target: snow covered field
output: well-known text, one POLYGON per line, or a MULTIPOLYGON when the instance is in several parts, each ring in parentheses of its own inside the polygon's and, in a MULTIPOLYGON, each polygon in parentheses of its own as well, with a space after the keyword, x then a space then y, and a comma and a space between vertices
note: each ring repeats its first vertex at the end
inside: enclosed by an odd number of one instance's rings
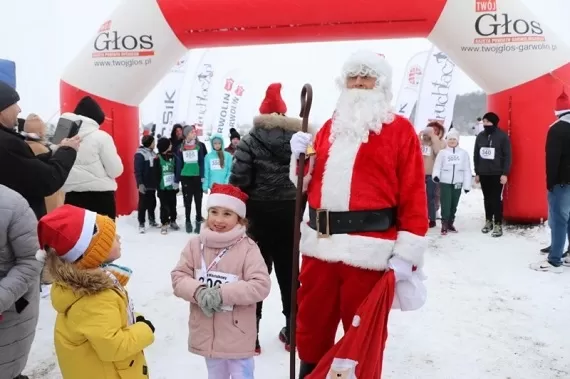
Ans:
MULTIPOLYGON (((568 325, 570 314, 570 269, 560 275, 530 271, 528 264, 540 258, 538 250, 549 243, 549 233, 547 227, 523 231, 506 229, 504 238, 496 239, 480 233, 483 221, 481 191, 476 190, 462 196, 457 223, 459 234, 442 237, 436 230, 430 231, 430 246, 426 261, 428 302, 421 310, 409 313, 392 312, 390 322, 390 335, 385 356, 384 379, 545 379, 570 377, 570 329, 568 325)), ((187 352, 188 305, 171 294, 170 274, 188 237, 184 232, 174 232, 162 237, 157 229, 140 236, 137 231, 136 216, 119 218, 118 229, 122 237, 123 263, 135 271, 129 287, 137 309, 156 325, 156 343, 146 351, 152 379, 186 379, 207 377, 203 359, 187 352)), ((283 324, 278 287, 274 277, 272 293, 266 302, 260 335, 263 354, 256 358, 256 377, 260 379, 288 379, 288 354, 276 337, 283 324)), ((40 321, 26 373, 34 379, 61 379, 53 347, 53 327, 55 316, 48 298, 42 300, 40 321)))

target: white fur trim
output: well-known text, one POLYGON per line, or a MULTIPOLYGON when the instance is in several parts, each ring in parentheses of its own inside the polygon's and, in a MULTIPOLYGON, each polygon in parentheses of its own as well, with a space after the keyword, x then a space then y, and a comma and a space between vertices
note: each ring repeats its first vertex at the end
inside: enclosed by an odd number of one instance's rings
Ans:
POLYGON ((302 254, 306 256, 310 256, 324 261, 333 262, 342 262, 350 266, 373 270, 377 270, 381 271, 388 268, 388 261, 393 254, 395 241, 385 239, 353 235, 343 234, 332 235, 328 238, 317 238, 317 232, 309 227, 304 221, 301 228, 301 242, 300 246, 302 254))
POLYGON ((558 116, 565 113, 570 113, 570 109, 565 109, 567 110, 555 110, 555 115, 558 116))
POLYGON ((391 86, 392 76, 392 66, 387 62, 386 58, 377 53, 367 50, 362 50, 354 53, 350 56, 343 66, 342 71, 342 75, 345 79, 347 75, 360 73, 367 74, 371 74, 376 77, 381 76, 385 77, 390 87, 391 86), (368 72, 372 69, 373 73, 368 72))
POLYGON ((44 263, 45 263, 47 257, 47 253, 45 250, 41 249, 37 251, 35 256, 37 261, 44 263))
POLYGON ((97 214, 91 211, 85 210, 83 223, 80 235, 78 240, 74 246, 64 255, 59 258, 69 262, 73 263, 83 255, 89 246, 93 237, 93 233, 96 222, 96 218, 97 214))
MULTIPOLYGON (((289 177, 291 181, 296 187, 298 178, 297 172, 298 166, 298 159, 294 158, 296 157, 292 153, 290 163, 289 177)), ((303 192, 306 192, 310 181, 312 177, 312 173, 314 165, 314 156, 309 158, 308 162, 309 165, 308 174, 303 177, 303 192)))
POLYGON ((338 136, 330 147, 325 169, 323 175, 321 193, 321 202, 320 207, 332 211, 350 211, 349 206, 351 193, 352 177, 355 162, 361 143, 357 141, 346 139, 342 136, 338 136))
POLYGON ((417 235, 406 231, 399 231, 394 248, 394 255, 398 256, 410 262, 415 266, 419 268, 423 267, 424 257, 424 253, 427 249, 428 241, 426 237, 417 235))
POLYGON ((218 193, 214 193, 209 195, 207 203, 207 209, 214 207, 220 207, 229 209, 238 214, 241 218, 245 218, 246 214, 246 204, 242 201, 236 197, 224 194, 218 193))

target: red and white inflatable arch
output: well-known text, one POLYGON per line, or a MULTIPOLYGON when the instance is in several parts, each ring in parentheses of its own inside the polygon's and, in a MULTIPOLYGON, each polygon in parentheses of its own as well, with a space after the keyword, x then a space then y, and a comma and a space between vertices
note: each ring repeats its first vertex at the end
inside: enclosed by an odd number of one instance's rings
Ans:
POLYGON ((489 94, 488 108, 501 116, 501 127, 509 132, 513 146, 513 168, 505 194, 505 219, 515 222, 534 222, 547 218, 544 153, 545 136, 549 125, 554 121, 553 105, 565 82, 570 83, 570 52, 562 40, 537 19, 520 0, 380 0, 373 2, 366 0, 254 0, 229 2, 225 0, 124 0, 67 69, 61 80, 61 112, 72 111, 80 98, 89 94, 99 101, 108 117, 103 127, 113 136, 125 166, 125 173, 120 177, 117 198, 119 214, 128 214, 136 208, 137 194, 133 173, 133 155, 138 145, 139 121, 138 106, 148 93, 188 49, 221 46, 365 39, 426 37, 443 51, 489 94))

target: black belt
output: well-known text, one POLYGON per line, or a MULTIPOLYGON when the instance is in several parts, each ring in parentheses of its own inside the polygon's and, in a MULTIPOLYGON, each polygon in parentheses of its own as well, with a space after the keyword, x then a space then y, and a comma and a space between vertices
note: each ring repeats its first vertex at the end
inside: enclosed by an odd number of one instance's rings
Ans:
POLYGON ((309 208, 309 225, 313 230, 317 231, 319 237, 326 237, 336 234, 344 234, 366 232, 380 232, 385 231, 395 225, 396 215, 396 207, 370 211, 371 210, 335 212, 324 209, 319 209, 309 208))

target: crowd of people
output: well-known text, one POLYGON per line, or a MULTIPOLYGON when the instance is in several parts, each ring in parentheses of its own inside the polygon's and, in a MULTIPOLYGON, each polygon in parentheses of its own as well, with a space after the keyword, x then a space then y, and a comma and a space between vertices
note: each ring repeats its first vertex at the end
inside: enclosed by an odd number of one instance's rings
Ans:
MULTIPOLYGON (((297 350, 300 360, 299 379, 338 377, 380 378, 390 309, 418 310, 427 299, 422 270, 428 230, 437 226, 437 209, 441 209, 441 235, 456 231, 456 217, 460 194, 470 192, 473 180, 481 185, 485 206, 485 224, 481 232, 502 237, 502 193, 510 173, 512 158, 508 135, 499 128, 499 117, 491 111, 482 117, 483 130, 476 137, 473 159, 475 175, 473 179, 470 153, 460 147, 460 133, 433 121, 417 135, 411 122, 392 111, 392 69, 384 57, 365 50, 351 55, 340 71, 341 92, 333 116, 317 131, 302 132, 300 119, 288 116, 279 82, 269 85, 250 132, 242 138, 235 130, 230 130, 230 146, 224 148, 224 136, 212 135, 209 150, 193 125, 174 124, 170 138, 144 135, 134 158, 134 173, 139 193, 138 218, 140 232, 159 227, 162 235, 177 229, 177 195, 181 190, 185 212, 185 231, 191 235, 170 275, 174 295, 190 303, 188 351, 204 357, 209 379, 254 379, 254 356, 262 354, 259 333, 263 302, 271 290, 270 274, 274 268, 282 300, 283 327, 275 332, 287 351, 291 348, 291 296, 298 283, 297 350), (308 208, 308 220, 302 221, 300 248, 303 258, 297 284, 292 277, 296 184, 301 175, 304 208, 308 208), (335 344, 336 329, 341 321, 346 336, 335 344), (202 195, 206 194, 206 214, 202 215, 202 195), (301 157, 305 157, 304 171, 299 171, 301 157), (160 219, 156 219, 157 197, 160 219)), ((0 175, 0 379, 22 379, 38 318, 40 280, 51 283, 51 302, 57 314, 55 325, 55 350, 63 379, 148 378, 151 372, 143 351, 156 339, 152 316, 137 313, 127 289, 132 270, 115 262, 121 257, 121 241, 117 232, 115 199, 116 179, 124 170, 111 136, 99 128, 106 120, 103 110, 92 97, 84 97, 72 112, 60 116, 82 124, 78 135, 53 146, 45 138, 45 123, 35 114, 23 121, 24 134, 13 130, 19 122, 18 92, 0 81, 0 155, 3 159, 0 175)), ((570 131, 570 102, 564 93, 556 105, 558 120, 549 130, 547 146, 547 182, 552 243, 547 260, 530 266, 535 270, 557 272, 570 261, 563 253, 566 236, 570 237, 570 131)))

